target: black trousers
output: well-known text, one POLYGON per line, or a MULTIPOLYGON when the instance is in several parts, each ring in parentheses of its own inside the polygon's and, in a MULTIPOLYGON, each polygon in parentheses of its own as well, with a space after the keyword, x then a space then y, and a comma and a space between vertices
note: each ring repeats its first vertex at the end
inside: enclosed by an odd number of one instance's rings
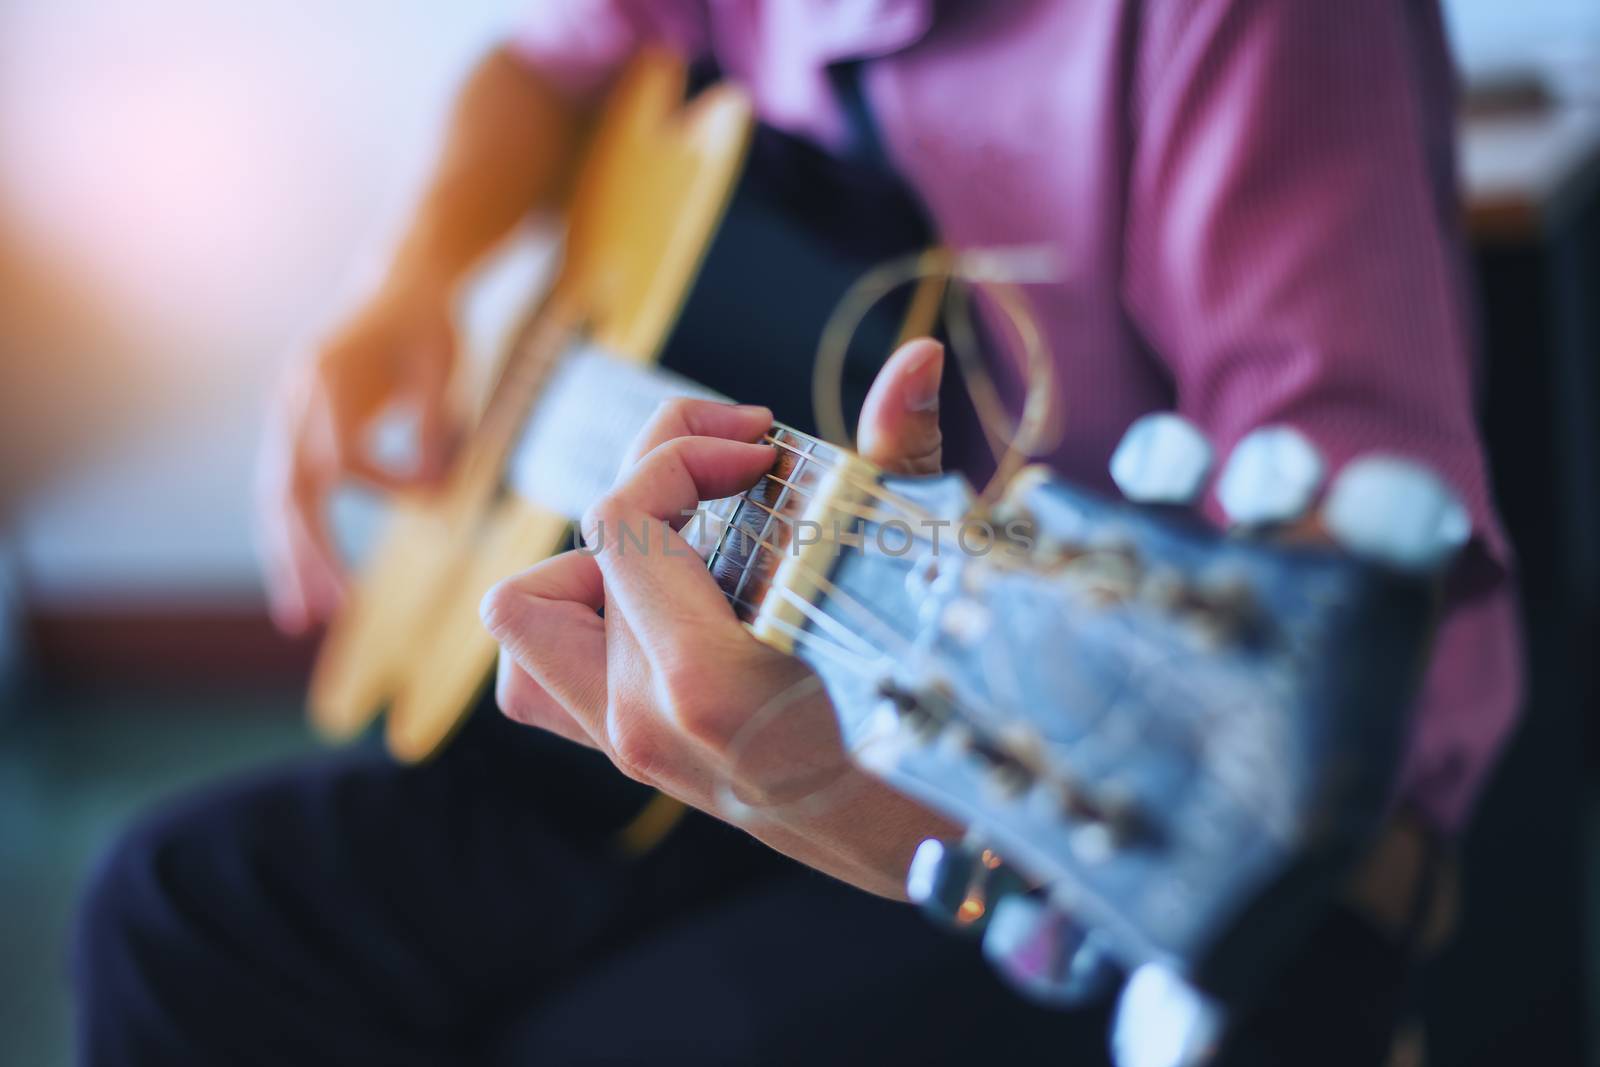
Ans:
MULTIPOLYGON (((987 970, 975 945, 934 929, 913 909, 859 892, 776 855, 741 831, 693 814, 650 854, 630 859, 616 850, 612 835, 648 797, 595 754, 505 721, 481 710, 440 758, 420 767, 399 767, 374 748, 347 750, 198 793, 132 827, 101 864, 85 896, 74 951, 81 1063, 97 1065, 697 1063, 701 1064, 964 1064, 1040 1058, 1077 1065, 1106 1062, 1106 1008, 1059 1014, 1024 1003, 987 970)), ((1376 1063, 1391 1024, 1392 958, 1370 932, 1333 923, 1306 964, 1281 985, 1293 994, 1258 1026, 1249 1063, 1376 1063)))
POLYGON ((648 796, 595 754, 514 724, 481 710, 440 758, 420 767, 399 767, 374 748, 344 751, 195 794, 132 827, 101 864, 85 896, 74 951, 81 1061, 94 1065, 728 1063, 956 1062, 965 1051, 1105 1046, 1102 1021, 1032 1009, 988 973, 974 945, 938 933, 910 908, 861 893, 781 857, 735 828, 693 814, 649 855, 626 859, 611 838, 648 796))

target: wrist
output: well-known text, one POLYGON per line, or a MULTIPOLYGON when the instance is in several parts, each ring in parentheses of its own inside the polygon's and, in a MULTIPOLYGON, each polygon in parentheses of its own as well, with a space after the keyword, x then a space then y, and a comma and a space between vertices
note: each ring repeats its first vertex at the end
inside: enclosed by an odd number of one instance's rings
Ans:
POLYGON ((382 286, 384 290, 412 295, 427 294, 447 301, 453 299, 466 274, 470 261, 441 242, 429 239, 424 232, 415 232, 403 242, 392 258, 382 286))

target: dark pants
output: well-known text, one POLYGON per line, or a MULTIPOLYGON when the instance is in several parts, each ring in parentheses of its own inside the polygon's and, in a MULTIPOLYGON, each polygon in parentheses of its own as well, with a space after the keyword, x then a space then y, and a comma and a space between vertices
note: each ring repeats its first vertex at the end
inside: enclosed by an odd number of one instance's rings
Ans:
MULTIPOLYGON (((726 1063, 735 1064, 1054 1062, 1090 1065, 1106 1060, 1106 1009, 1063 1014, 1030 1007, 987 971, 974 944, 944 934, 908 907, 872 897, 802 868, 708 816, 692 815, 643 858, 624 858, 611 837, 648 796, 593 754, 481 711, 441 757, 422 767, 398 767, 375 749, 348 750, 192 796, 131 829, 102 864, 86 896, 75 952, 81 1058, 93 1065, 726 1063)), ((1249 1030, 1266 1041, 1241 1063, 1376 1063, 1393 1018, 1394 953, 1346 916, 1335 916, 1281 987, 1280 1002, 1249 1030)))
POLYGON ((880 900, 799 867, 735 829, 693 814, 648 856, 624 859, 611 838, 647 796, 596 755, 508 722, 480 712, 441 757, 421 767, 398 767, 375 749, 348 750, 194 795, 132 828, 103 862, 86 896, 74 956, 82 1060, 92 1064, 395 1064, 645 1062, 739 1063, 956 1062, 982 1050, 1104 1047, 1103 1020, 1053 1014, 1027 1006, 987 972, 975 945, 942 935, 908 907, 880 900))

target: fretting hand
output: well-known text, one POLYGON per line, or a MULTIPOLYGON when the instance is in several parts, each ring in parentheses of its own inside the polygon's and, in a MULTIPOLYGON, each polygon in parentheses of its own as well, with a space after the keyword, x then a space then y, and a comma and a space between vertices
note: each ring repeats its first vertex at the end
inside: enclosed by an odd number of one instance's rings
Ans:
MULTIPOLYGON (((643 431, 614 488, 584 517, 583 534, 597 554, 567 552, 498 585, 484 601, 484 621, 503 647, 496 695, 503 710, 516 720, 600 749, 627 775, 715 815, 720 782, 758 797, 780 787, 735 757, 730 745, 756 710, 799 684, 807 668, 757 642, 733 616, 721 591, 676 530, 700 501, 745 492, 772 466, 774 451, 758 441, 773 421, 768 409, 677 400, 665 406, 643 431), (650 536, 648 551, 618 545, 623 531, 650 536)), ((821 811, 778 805, 748 829, 783 852, 871 891, 898 897, 910 854, 924 837, 951 831, 937 816, 864 775, 843 769, 821 811)), ((888 471, 931 474, 939 468, 938 390, 944 356, 936 343, 924 340, 903 345, 880 374, 864 407, 860 436, 863 455, 888 471)), ((814 688, 783 709, 785 769, 847 767, 830 705, 814 688)))

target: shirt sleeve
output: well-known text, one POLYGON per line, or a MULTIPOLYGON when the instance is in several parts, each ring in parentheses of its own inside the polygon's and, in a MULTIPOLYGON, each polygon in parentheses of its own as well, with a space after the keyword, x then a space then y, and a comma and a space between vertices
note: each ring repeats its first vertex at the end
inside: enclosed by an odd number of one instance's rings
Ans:
POLYGON ((1364 452, 1390 452, 1425 462, 1456 490, 1473 518, 1474 537, 1425 683, 1405 785, 1441 823, 1458 823, 1516 711, 1519 659, 1507 544, 1493 509, 1474 410, 1474 346, 1452 152, 1454 97, 1447 49, 1434 0, 1175 0, 1151 7, 1133 75, 1124 300, 1135 325, 1172 374, 1179 410, 1203 428, 1223 459, 1244 434, 1266 424, 1292 424, 1319 446, 1332 472, 1364 452))
POLYGON ((692 62, 710 49, 708 19, 703 0, 534 0, 509 41, 512 52, 551 79, 559 89, 581 99, 597 94, 635 51, 646 45, 657 44, 671 48, 692 62))

